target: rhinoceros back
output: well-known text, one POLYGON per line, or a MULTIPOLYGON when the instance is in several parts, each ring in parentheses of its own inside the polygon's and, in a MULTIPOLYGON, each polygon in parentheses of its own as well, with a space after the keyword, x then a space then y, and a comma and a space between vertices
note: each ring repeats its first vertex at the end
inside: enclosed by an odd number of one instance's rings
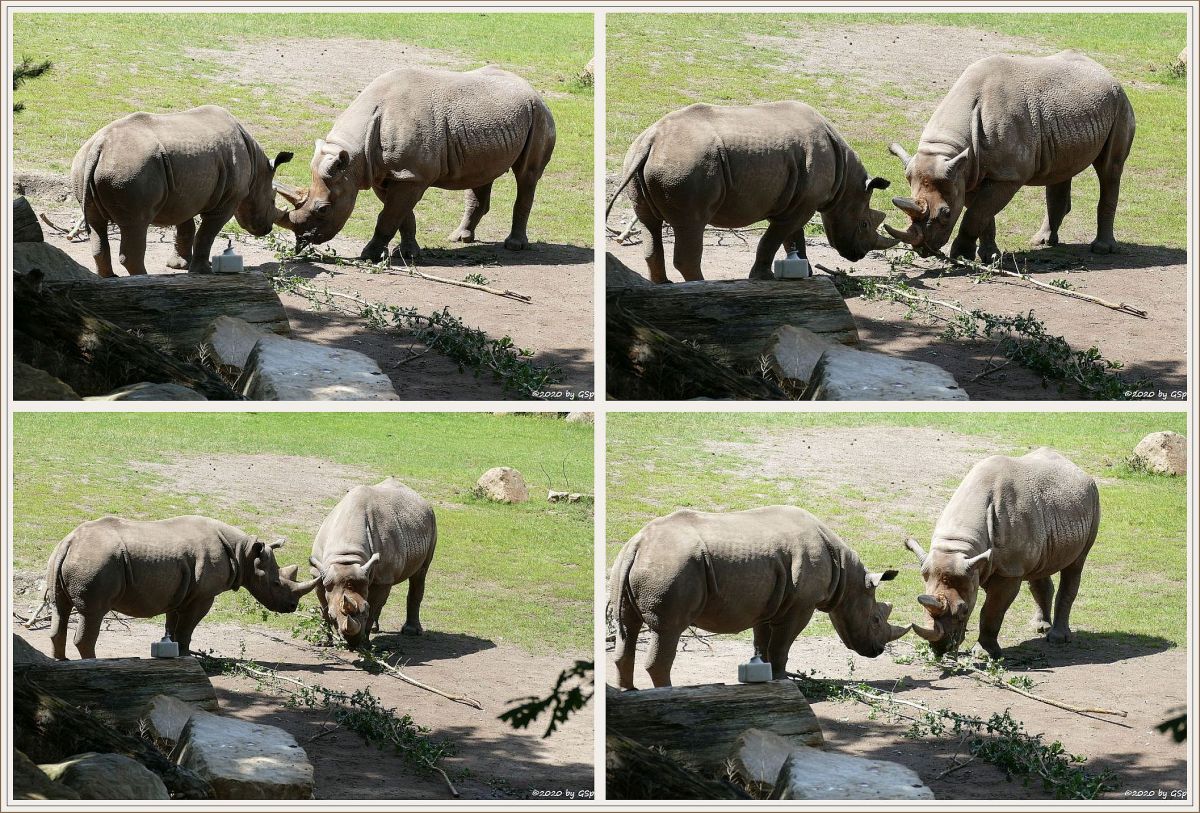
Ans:
POLYGON ((1099 525, 1100 511, 1098 490, 1093 478, 1058 452, 1043 447, 1021 457, 992 456, 975 465, 956 491, 937 523, 933 537, 935 546, 941 542, 969 542, 974 552, 992 549, 991 572, 1031 579, 1053 575, 1074 562, 1094 542, 1099 525))

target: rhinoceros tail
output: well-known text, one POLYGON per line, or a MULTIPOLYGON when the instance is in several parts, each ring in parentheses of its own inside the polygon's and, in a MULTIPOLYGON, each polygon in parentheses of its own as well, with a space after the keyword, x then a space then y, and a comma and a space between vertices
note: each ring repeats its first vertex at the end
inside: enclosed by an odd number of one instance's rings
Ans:
POLYGON ((90 141, 87 153, 84 158, 81 175, 78 179, 74 179, 76 186, 76 196, 81 206, 83 222, 90 225, 89 212, 97 209, 96 200, 95 173, 101 154, 104 139, 101 135, 97 135, 90 141))
POLYGON ((634 608, 633 599, 629 586, 629 576, 636 558, 641 538, 640 534, 632 539, 622 548, 614 565, 610 577, 610 592, 607 613, 611 613, 616 629, 616 634, 620 640, 625 640, 625 628, 623 615, 627 602, 630 608, 634 608))
POLYGON ((628 171, 623 178, 606 207, 605 216, 606 220, 621 193, 630 182, 641 173, 649 157, 654 140, 654 132, 643 133, 633 145, 633 160, 628 171))
POLYGON ((46 584, 43 598, 44 602, 53 605, 58 591, 61 586, 61 569, 75 534, 74 531, 60 541, 53 551, 47 563, 46 584))

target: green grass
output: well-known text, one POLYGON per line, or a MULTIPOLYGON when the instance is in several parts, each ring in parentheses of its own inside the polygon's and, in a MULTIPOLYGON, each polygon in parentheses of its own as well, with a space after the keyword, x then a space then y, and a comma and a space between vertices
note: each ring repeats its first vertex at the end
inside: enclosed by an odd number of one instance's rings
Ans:
MULTIPOLYGON (((869 25, 881 28, 906 24, 942 25, 989 31, 1029 40, 1033 52, 1046 55, 1065 48, 1079 49, 1106 66, 1123 84, 1137 116, 1137 135, 1123 178, 1117 224, 1118 239, 1130 243, 1181 248, 1186 246, 1186 79, 1168 71, 1187 39, 1184 14, 822 14, 788 15, 772 14, 609 14, 607 18, 607 170, 616 174, 632 138, 667 112, 696 102, 742 104, 794 98, 810 103, 830 119, 872 172, 891 179, 894 189, 907 189, 900 163, 886 151, 888 143, 898 141, 914 151, 923 125, 946 92, 946 85, 904 83, 839 71, 837 64, 802 72, 795 67, 796 58, 769 41, 752 46, 749 37, 787 37, 800 48, 806 37, 819 37, 832 26, 869 25)), ((1044 216, 1043 190, 1026 187, 997 219, 999 243, 1006 250, 1022 250, 1044 216)), ((1061 232, 1065 243, 1091 242, 1099 187, 1090 169, 1074 179, 1073 208, 1061 232)), ((907 221, 889 205, 889 221, 899 228, 907 221)), ((878 46, 903 54, 903 43, 878 46)), ((936 54, 918 54, 918 59, 936 59, 936 54)))
MULTIPOLYGON (((1115 636, 1138 635, 1161 637, 1178 646, 1186 645, 1186 479, 1144 474, 1125 464, 1135 445, 1147 433, 1167 429, 1186 434, 1186 417, 1181 414, 1090 413, 828 414, 614 414, 607 418, 607 552, 610 563, 620 546, 649 520, 686 506, 701 510, 738 510, 782 502, 805 508, 824 521, 873 568, 898 567, 902 573, 882 594, 897 605, 897 618, 918 618, 915 598, 922 586, 915 559, 900 546, 907 534, 927 545, 939 512, 918 513, 891 503, 885 495, 866 494, 853 480, 854 460, 845 460, 846 484, 832 491, 805 488, 805 460, 799 459, 787 477, 764 472, 748 478, 729 473, 736 469, 755 471, 755 460, 734 449, 712 452, 710 442, 751 444, 798 432, 816 433, 860 427, 923 427, 970 436, 990 453, 1021 454, 1043 444, 1059 450, 1099 480, 1102 516, 1099 536, 1089 557, 1072 619, 1075 629, 1115 636)), ((1033 615, 1032 598, 1023 590, 1002 631, 1002 644, 1010 645, 1033 636, 1024 622, 1033 615)), ((833 635, 826 617, 819 612, 805 634, 833 635)), ((893 463, 899 471, 910 472, 921 467, 920 455, 893 463)), ((935 484, 947 501, 959 479, 935 484)))
MULTIPOLYGON (((248 41, 270 43, 281 38, 321 40, 339 38, 400 42, 443 53, 462 71, 493 63, 520 73, 544 96, 556 120, 557 146, 541 184, 530 224, 530 240, 588 246, 592 241, 593 92, 577 78, 593 52, 591 14, 319 14, 160 14, 148 13, 58 14, 18 13, 13 16, 13 54, 53 61, 52 73, 27 83, 14 97, 27 106, 14 120, 13 159, 17 171, 40 170, 68 174, 75 151, 100 127, 132 111, 170 112, 210 103, 227 107, 270 153, 291 149, 297 156, 279 175, 284 181, 306 186, 313 141, 326 135, 336 115, 352 101, 353 94, 334 96, 317 89, 304 94, 263 81, 237 83, 220 79, 230 67, 188 55, 187 48, 222 49, 248 41)), ((462 193, 430 189, 417 209, 418 239, 427 247, 442 247, 462 214, 462 193)), ((495 184, 491 213, 480 226, 480 240, 502 240, 507 233, 515 186, 510 175, 495 184)), ((363 192, 343 235, 369 238, 381 205, 371 192, 363 192)), ((305 77, 305 47, 294 47, 289 54, 299 75, 319 88, 320 76, 305 77)))
MULTIPOLYGON (((372 484, 392 474, 412 486, 434 505, 439 527, 438 545, 421 615, 428 630, 474 635, 540 652, 589 652, 592 640, 592 510, 585 504, 547 504, 543 466, 556 477, 555 487, 562 490, 565 477, 576 491, 592 491, 593 455, 591 427, 543 417, 470 414, 200 414, 194 413, 28 414, 14 415, 14 569, 41 573, 55 544, 79 523, 110 513, 133 519, 159 519, 190 512, 210 515, 268 539, 288 537, 279 557, 282 564, 306 563, 318 523, 303 528, 292 521, 264 515, 251 492, 232 509, 222 507, 199 486, 192 494, 169 490, 159 478, 129 471, 131 461, 168 463, 184 455, 296 455, 362 468, 372 484), (510 465, 523 472, 531 489, 531 501, 518 505, 493 504, 469 493, 480 473, 496 465, 510 465)), ((250 605, 241 592, 220 597, 209 620, 242 619, 250 605)), ((405 588, 396 588, 384 613, 383 629, 398 629, 403 620, 405 588)), ((270 625, 284 630, 295 624, 296 616, 271 616, 270 625)), ((323 499, 322 516, 341 498, 323 499)))

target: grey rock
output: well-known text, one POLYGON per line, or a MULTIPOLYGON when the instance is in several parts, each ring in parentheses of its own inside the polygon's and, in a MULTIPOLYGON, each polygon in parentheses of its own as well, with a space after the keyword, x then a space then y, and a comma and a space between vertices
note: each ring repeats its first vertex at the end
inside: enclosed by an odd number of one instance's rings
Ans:
POLYGON ((496 502, 513 503, 523 503, 529 499, 528 489, 521 473, 516 469, 509 467, 495 467, 484 473, 478 480, 474 490, 476 495, 496 502))
POLYGON ((821 356, 829 349, 835 346, 834 342, 805 328, 783 325, 772 334, 765 349, 765 354, 771 371, 780 382, 795 390, 802 392, 808 385, 821 356))
POLYGON ((49 373, 16 360, 13 364, 13 399, 17 401, 57 400, 81 400, 79 395, 67 384, 49 373))
POLYGON ((606 254, 606 288, 648 287, 652 285, 650 281, 633 270, 611 254, 606 254))
POLYGON ((170 796, 162 780, 154 773, 132 758, 119 754, 104 754, 90 752, 72 756, 63 762, 39 765, 49 778, 75 790, 81 799, 98 800, 169 800, 170 796))
POLYGON ((1133 453, 1134 458, 1141 461, 1148 470, 1155 473, 1176 476, 1185 476, 1187 471, 1187 437, 1172 431, 1159 431, 1145 436, 1136 446, 1133 453))
POLYGON ((190 718, 184 728, 172 756, 176 763, 195 772, 211 784, 217 799, 261 800, 312 799, 314 772, 305 752, 291 735, 279 728, 197 711, 190 718))
POLYGON ((246 360, 244 370, 235 387, 251 400, 288 400, 340 401, 349 400, 389 401, 400 400, 390 380, 373 360, 359 352, 266 334, 258 340, 246 360))
POLYGON ((770 798, 781 800, 853 800, 857 801, 884 800, 930 800, 936 797, 914 771, 900 764, 825 751, 808 747, 797 747, 790 751, 778 774, 770 798))
POLYGON ((13 663, 48 663, 54 660, 38 650, 20 636, 14 633, 12 637, 13 650, 12 651, 12 659, 13 663))
POLYGON ((149 702, 144 719, 148 732, 154 739, 173 745, 179 740, 183 730, 191 716, 201 709, 169 695, 157 695, 149 702))
POLYGON ((90 270, 77 262, 59 248, 44 242, 24 242, 13 244, 13 268, 16 272, 25 274, 35 269, 40 270, 46 280, 80 280, 102 282, 101 278, 90 270))
POLYGON ((14 800, 49 800, 80 799, 79 794, 71 788, 50 779, 42 769, 19 750, 14 750, 13 762, 12 791, 14 800))
POLYGON ((89 401, 208 401, 206 397, 200 393, 187 387, 172 383, 163 383, 142 382, 125 386, 101 396, 89 396, 82 399, 89 401))
POLYGON ((564 420, 569 423, 577 423, 594 424, 594 412, 590 411, 578 411, 568 413, 564 420))
POLYGON ((222 372, 231 373, 235 376, 244 369, 247 359, 260 338, 269 334, 265 331, 243 319, 223 315, 214 320, 205 332, 202 342, 203 350, 222 372))

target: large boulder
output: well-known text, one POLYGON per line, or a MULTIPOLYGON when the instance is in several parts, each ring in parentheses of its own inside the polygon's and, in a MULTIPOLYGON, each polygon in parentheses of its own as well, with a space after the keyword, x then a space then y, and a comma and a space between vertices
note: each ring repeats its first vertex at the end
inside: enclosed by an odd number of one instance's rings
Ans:
POLYGON ((258 340, 246 360, 243 372, 235 388, 250 400, 283 401, 393 401, 400 400, 390 380, 373 360, 358 351, 320 345, 273 335, 265 335, 258 340))
POLYGON ((94 800, 170 800, 169 792, 160 777, 132 758, 119 754, 102 754, 89 752, 72 756, 63 762, 39 766, 49 778, 75 790, 81 799, 94 800))
POLYGON ((639 274, 609 252, 606 256, 606 288, 651 287, 652 283, 646 278, 639 274))
POLYGON ((267 335, 266 331, 240 318, 223 315, 214 320, 205 332, 202 344, 202 348, 207 357, 223 374, 236 378, 246 366, 246 362, 258 340, 267 335))
POLYGON ((13 399, 17 401, 36 401, 81 400, 79 395, 69 385, 47 372, 19 361, 13 361, 13 399))
POLYGON ((569 423, 575 423, 594 424, 594 411, 576 411, 566 414, 565 421, 569 423))
POLYGON ((42 242, 44 238, 40 223, 30 204, 24 196, 19 196, 13 199, 13 226, 12 237, 14 243, 31 242, 42 242))
POLYGON ((14 750, 13 757, 12 791, 14 800, 51 800, 80 799, 79 794, 71 788, 50 779, 43 770, 20 750, 14 750))
POLYGON ((490 469, 481 476, 477 482, 474 491, 477 496, 498 502, 511 503, 523 503, 529 499, 528 489, 521 473, 513 468, 505 466, 490 469))
POLYGON ((12 636, 12 659, 13 663, 51 663, 53 659, 39 651, 26 641, 20 636, 14 633, 12 636))
POLYGON ((771 372, 779 382, 794 392, 804 392, 812 378, 815 369, 823 354, 833 347, 842 347, 834 342, 806 328, 784 325, 775 331, 768 341, 764 353, 771 372))
POLYGON ((152 698, 148 705, 143 719, 146 731, 155 741, 162 742, 172 746, 179 740, 188 721, 197 711, 201 711, 199 707, 185 702, 173 696, 160 694, 152 698))
POLYGON ((822 354, 812 373, 805 396, 813 400, 836 401, 961 401, 970 399, 950 373, 933 364, 859 350, 834 344, 822 354))
POLYGON ((206 397, 193 389, 174 383, 163 383, 142 382, 134 384, 127 385, 104 395, 84 397, 88 401, 208 401, 206 397))
POLYGON ((47 281, 81 280, 100 282, 100 277, 89 269, 78 263, 63 251, 52 245, 44 242, 24 242, 13 244, 13 267, 16 272, 24 274, 35 269, 40 270, 47 281))
POLYGON ((1187 440, 1184 436, 1172 431, 1159 431, 1145 436, 1134 449, 1133 457, 1151 472, 1175 476, 1185 476, 1187 471, 1187 440))
POLYGON ((176 763, 193 771, 210 783, 217 799, 259 800, 311 799, 313 794, 314 772, 305 752, 290 734, 279 728, 196 711, 184 727, 172 756, 176 763))

